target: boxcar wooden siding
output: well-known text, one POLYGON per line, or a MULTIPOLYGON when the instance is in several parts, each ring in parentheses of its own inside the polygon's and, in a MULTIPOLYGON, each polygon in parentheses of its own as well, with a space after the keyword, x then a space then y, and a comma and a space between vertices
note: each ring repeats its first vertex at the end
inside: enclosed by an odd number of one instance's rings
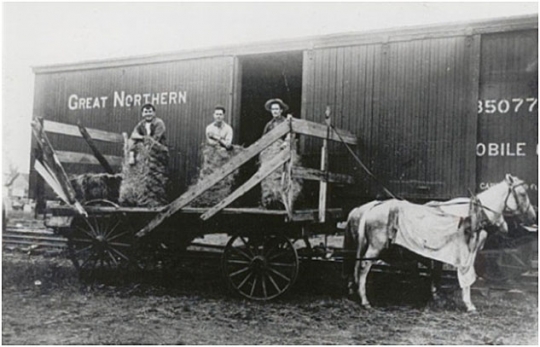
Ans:
MULTIPOLYGON (((143 97, 138 105, 134 105, 132 99, 129 107, 125 99, 127 95, 133 96, 148 93, 158 96, 156 107, 157 116, 163 119, 167 127, 166 135, 170 151, 170 169, 176 191, 182 191, 193 181, 199 162, 199 146, 203 141, 205 126, 213 120, 213 107, 219 103, 228 108, 230 117, 232 113, 233 57, 215 57, 209 58, 143 65, 136 65, 93 70, 71 71, 36 75, 34 116, 75 125, 79 121, 86 127, 120 133, 126 131, 129 135, 140 118, 140 104, 145 102, 143 97), (91 98, 93 107, 75 107, 73 94, 80 98, 91 98), (107 98, 103 104, 101 97, 107 98)), ((60 150, 91 153, 84 140, 57 134, 49 134, 54 147, 60 150)), ((122 155, 122 146, 97 141, 100 149, 107 155, 122 155)), ((70 173, 79 173, 91 171, 102 171, 98 165, 79 165, 69 164, 70 173)))
POLYGON ((511 173, 531 183, 529 195, 536 205, 538 198, 538 157, 537 153, 538 131, 538 30, 504 33, 482 35, 482 53, 478 109, 479 131, 477 148, 478 166, 478 190, 489 189, 489 185, 498 182, 507 173, 511 173))
MULTIPOLYGON (((171 158, 172 197, 184 192, 196 177, 205 126, 211 122, 214 105, 220 103, 228 109, 227 118, 235 130, 236 144, 240 140, 239 131, 252 131, 250 106, 260 105, 262 115, 269 117, 262 109, 262 101, 250 97, 250 89, 262 100, 272 97, 291 98, 278 87, 272 87, 272 80, 283 81, 286 69, 292 69, 295 80, 291 105, 301 118, 323 123, 326 107, 330 106, 332 124, 358 135, 357 153, 374 174, 394 193, 409 199, 443 199, 468 195, 468 189, 480 191, 501 180, 507 172, 531 182, 531 199, 537 205, 538 167, 537 145, 538 141, 538 15, 519 17, 315 37, 137 57, 39 67, 35 69, 35 85, 34 116, 76 125, 79 120, 85 127, 119 133, 131 131, 140 118, 138 105, 115 105, 114 92, 132 96, 148 93, 159 95, 157 113, 167 124, 167 135, 171 158), (285 56, 293 60, 282 59, 268 65, 265 60, 285 56), (274 70, 269 78, 263 76, 274 70)), ((355 175, 357 189, 334 190, 340 202, 348 198, 356 203, 376 197, 383 191, 359 166, 341 144, 329 143, 329 167, 332 172, 355 175)), ((303 137, 299 147, 305 167, 319 168, 322 140, 303 137)), ((91 153, 81 138, 50 134, 53 144, 58 150, 91 153)), ((66 171, 74 173, 102 170, 98 165, 66 163, 66 171)), ((121 145, 96 141, 104 155, 121 156, 121 145)), ((318 187, 305 187, 305 200, 317 202, 318 187)), ((36 171, 31 169, 31 188, 35 187, 36 171)))
MULTIPOLYGON (((314 50, 305 55, 308 60, 304 75, 303 118, 323 122, 325 105, 332 106, 332 120, 336 126, 352 131, 359 136, 359 154, 368 167, 396 193, 411 197, 443 198, 465 194, 474 184, 474 168, 466 163, 473 163, 475 139, 467 129, 475 101, 472 97, 471 72, 471 53, 473 49, 473 38, 455 37, 314 50)), ((317 144, 313 141, 306 141, 304 151, 317 151, 317 144)), ((330 158, 346 155, 343 150, 332 147, 338 153, 330 158)), ((355 165, 349 159, 341 165, 355 165)))

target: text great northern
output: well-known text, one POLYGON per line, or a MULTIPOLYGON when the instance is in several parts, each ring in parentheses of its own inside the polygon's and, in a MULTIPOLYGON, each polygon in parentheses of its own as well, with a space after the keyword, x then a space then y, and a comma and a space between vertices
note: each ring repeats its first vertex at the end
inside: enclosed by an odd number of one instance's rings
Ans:
MULTIPOLYGON (((147 103, 151 103, 155 105, 166 105, 185 104, 187 101, 187 91, 170 91, 155 93, 127 94, 123 91, 114 91, 112 101, 112 107, 124 107, 141 106, 147 103)), ((75 94, 71 94, 68 99, 68 108, 71 110, 78 110, 102 108, 107 107, 109 100, 109 96, 89 97, 82 97, 75 94)))

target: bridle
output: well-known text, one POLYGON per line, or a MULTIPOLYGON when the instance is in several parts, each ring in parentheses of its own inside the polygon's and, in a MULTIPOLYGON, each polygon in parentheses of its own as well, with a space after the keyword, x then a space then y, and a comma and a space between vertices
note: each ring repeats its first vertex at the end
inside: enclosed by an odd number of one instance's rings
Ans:
POLYGON ((518 195, 515 190, 517 187, 525 185, 524 181, 513 185, 509 185, 508 193, 505 199, 503 214, 509 217, 517 217, 526 214, 532 206, 529 199, 527 199, 528 204, 525 209, 521 209, 519 200, 518 195), (508 200, 512 194, 513 195, 517 208, 515 210, 510 209, 508 205, 508 200))

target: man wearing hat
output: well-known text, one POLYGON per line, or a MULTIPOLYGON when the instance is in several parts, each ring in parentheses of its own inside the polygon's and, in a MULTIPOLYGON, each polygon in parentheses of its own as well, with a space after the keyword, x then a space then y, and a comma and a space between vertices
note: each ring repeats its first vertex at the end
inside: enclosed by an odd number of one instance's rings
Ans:
MULTIPOLYGON (((162 145, 166 146, 165 140, 165 131, 166 129, 165 124, 162 119, 156 117, 156 113, 154 105, 150 104, 146 104, 141 107, 141 116, 143 118, 135 127, 131 135, 131 141, 139 141, 143 140, 145 136, 151 137, 162 145)), ((129 164, 134 165, 135 161, 136 154, 134 149, 129 152, 129 164)))
POLYGON ((281 114, 289 109, 288 105, 284 103, 281 99, 277 98, 269 99, 265 104, 265 109, 271 113, 273 118, 266 124, 263 131, 263 135, 267 133, 277 126, 281 123, 287 119, 281 114))
POLYGON ((233 131, 231 126, 224 122, 225 109, 222 105, 217 105, 214 109, 214 121, 206 127, 206 134, 207 144, 213 146, 220 146, 226 149, 232 149, 233 131))

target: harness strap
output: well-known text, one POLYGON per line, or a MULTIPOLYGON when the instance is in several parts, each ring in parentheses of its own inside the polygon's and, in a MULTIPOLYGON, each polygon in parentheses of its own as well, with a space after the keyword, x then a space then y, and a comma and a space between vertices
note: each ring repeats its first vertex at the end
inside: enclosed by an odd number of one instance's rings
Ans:
POLYGON ((367 167, 354 152, 350 147, 343 139, 339 133, 332 124, 329 124, 330 128, 334 131, 340 140, 346 147, 349 152, 357 162, 368 175, 370 177, 377 183, 378 183, 386 194, 395 199, 401 200, 403 199, 399 198, 383 185, 377 178, 367 167))

